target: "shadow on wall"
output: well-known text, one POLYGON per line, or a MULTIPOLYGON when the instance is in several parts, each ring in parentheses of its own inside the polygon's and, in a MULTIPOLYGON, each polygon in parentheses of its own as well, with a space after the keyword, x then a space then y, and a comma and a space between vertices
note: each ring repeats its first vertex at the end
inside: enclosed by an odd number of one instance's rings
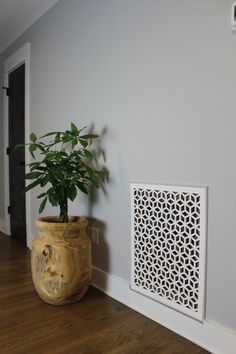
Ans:
MULTIPOLYGON (((98 203, 99 195, 97 188, 93 185, 91 185, 88 194, 89 198, 88 205, 88 214, 87 218, 89 222, 87 232, 91 240, 92 250, 92 260, 93 266, 97 267, 102 270, 109 270, 110 263, 109 256, 109 250, 108 245, 106 241, 106 225, 104 222, 93 217, 93 209, 96 203, 98 203)), ((106 168, 101 162, 101 158, 105 164, 106 162, 106 155, 104 145, 104 141, 106 137, 108 129, 105 126, 101 131, 97 140, 93 151, 97 158, 97 162, 99 169, 104 169, 108 172, 106 168)), ((101 184, 101 188, 104 194, 107 195, 106 188, 106 182, 110 181, 109 174, 106 181, 101 184)), ((101 287, 106 290, 107 284, 107 280, 105 276, 99 282, 101 287)), ((89 133, 94 134, 94 123, 90 129, 89 133)))
MULTIPOLYGON (((89 223, 87 229, 87 233, 91 240, 92 250, 92 262, 93 266, 99 265, 99 269, 106 270, 104 269, 108 270, 110 265, 109 249, 106 240, 106 224, 103 222, 95 218, 91 217, 87 217, 89 223), (98 244, 94 243, 93 238, 94 234, 99 236, 98 243, 98 244)), ((107 281, 106 277, 101 277, 103 278, 99 281, 99 284, 103 290, 107 288, 107 281)))
MULTIPOLYGON (((108 129, 106 126, 101 130, 101 133, 99 134, 99 138, 95 141, 93 145, 94 147, 92 152, 96 157, 96 162, 98 170, 100 170, 105 171, 106 175, 106 176, 103 181, 102 183, 101 181, 100 187, 105 195, 107 194, 106 189, 106 185, 110 180, 109 173, 107 167, 105 166, 106 162, 106 152, 104 146, 104 141, 106 137, 108 129)), ((98 202, 98 190, 92 183, 89 188, 89 192, 88 194, 89 198, 88 205, 88 213, 89 217, 93 217, 93 209, 94 205, 98 202)), ((94 134, 94 124, 93 124, 90 129, 89 134, 94 134)))

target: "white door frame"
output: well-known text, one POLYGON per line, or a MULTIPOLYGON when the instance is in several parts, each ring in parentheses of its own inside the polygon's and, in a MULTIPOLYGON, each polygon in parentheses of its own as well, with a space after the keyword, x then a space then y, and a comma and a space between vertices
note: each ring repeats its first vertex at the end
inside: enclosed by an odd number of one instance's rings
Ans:
MULTIPOLYGON (((3 65, 4 75, 4 86, 8 87, 9 74, 15 69, 24 63, 25 65, 25 138, 27 139, 30 134, 30 43, 26 43, 8 58, 4 61, 3 65)), ((9 159, 6 153, 6 150, 9 145, 9 138, 8 115, 8 96, 4 93, 4 117, 3 121, 4 141, 4 193, 5 221, 5 232, 10 236, 10 216, 8 213, 8 207, 10 202, 9 179, 9 159)), ((26 237, 27 247, 31 248, 32 237, 31 226, 31 204, 30 191, 26 195, 26 237)), ((30 161, 30 155, 27 148, 25 151, 25 162, 27 165, 30 161)))

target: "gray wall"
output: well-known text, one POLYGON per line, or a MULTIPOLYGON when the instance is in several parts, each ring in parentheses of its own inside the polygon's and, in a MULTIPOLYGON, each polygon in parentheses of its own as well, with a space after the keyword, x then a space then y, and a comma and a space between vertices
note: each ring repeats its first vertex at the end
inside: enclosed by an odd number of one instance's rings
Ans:
MULTIPOLYGON (((236 68, 236 36, 230 31, 230 14, 231 0, 181 0, 177 1, 155 0, 62 0, 15 42, 1 57, 1 61, 27 41, 31 42, 31 131, 38 133, 53 129, 66 128, 71 121, 89 125, 94 122, 98 131, 107 126, 108 132, 105 143, 107 151, 107 161, 112 177, 107 197, 100 193, 98 202, 93 209, 93 216, 106 224, 104 240, 96 250, 95 261, 96 265, 124 279, 129 279, 130 217, 129 185, 132 181, 157 183, 161 182, 194 185, 209 185, 207 300, 207 318, 236 331, 236 266, 235 262, 236 236, 236 137, 235 98, 236 68)), ((88 205, 86 198, 81 196, 79 202, 73 205, 70 212, 86 214, 88 205)), ((37 217, 38 204, 32 194, 33 219, 37 217)), ((46 212, 53 213, 50 208, 46 212)))

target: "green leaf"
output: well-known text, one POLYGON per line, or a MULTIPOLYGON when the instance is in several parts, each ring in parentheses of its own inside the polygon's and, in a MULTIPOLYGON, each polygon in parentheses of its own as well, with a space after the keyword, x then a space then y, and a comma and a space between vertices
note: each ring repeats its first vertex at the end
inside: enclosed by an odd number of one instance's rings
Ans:
POLYGON ((47 186, 46 185, 49 181, 50 178, 49 175, 47 175, 41 179, 41 185, 40 183, 41 187, 47 186))
POLYGON ((40 172, 31 172, 26 174, 25 175, 25 179, 35 179, 41 176, 43 174, 40 172))
POLYGON ((60 155, 66 157, 68 157, 68 155, 63 149, 61 152, 60 150, 60 155))
POLYGON ((30 135, 30 139, 34 144, 37 140, 37 136, 33 133, 31 133, 30 135))
POLYGON ((39 213, 43 213, 42 212, 44 209, 46 205, 47 199, 47 197, 45 197, 41 203, 39 209, 39 213))
POLYGON ((27 144, 16 144, 14 148, 15 149, 17 149, 25 146, 27 144))
POLYGON ((34 151, 38 148, 34 145, 36 144, 30 144, 29 146, 29 150, 33 158, 35 158, 34 151))
POLYGON ((71 131, 76 134, 80 133, 79 132, 79 131, 75 124, 73 123, 71 123, 71 131))
POLYGON ((84 152, 84 153, 87 159, 88 158, 89 159, 93 159, 93 155, 90 151, 85 149, 84 152))
POLYGON ((87 187, 86 184, 85 184, 81 182, 77 182, 76 184, 79 189, 86 194, 88 194, 88 191, 86 187, 87 187))
POLYGON ((47 168, 42 166, 35 166, 34 169, 37 170, 42 171, 46 171, 47 168))
POLYGON ((36 162, 31 162, 33 163, 29 163, 25 165, 30 167, 30 169, 34 166, 38 165, 40 163, 36 162))
POLYGON ((85 140, 79 138, 79 141, 81 145, 85 148, 88 146, 88 142, 85 140))
POLYGON ((47 195, 45 194, 47 193, 44 193, 40 194, 38 197, 37 195, 37 199, 39 199, 47 195))
POLYGON ((27 186, 26 187, 24 190, 24 192, 26 192, 33 188, 41 183, 41 179, 40 181, 39 179, 35 181, 27 186))
POLYGON ((67 134, 65 134, 62 139, 62 140, 64 143, 69 142, 74 139, 73 138, 71 135, 67 134))
POLYGON ((58 206, 58 201, 55 197, 53 193, 49 193, 49 202, 50 202, 52 206, 58 206))
POLYGON ((87 135, 80 136, 80 138, 85 139, 92 139, 100 137, 98 136, 100 135, 92 134, 85 134, 87 135))
POLYGON ((39 165, 40 167, 40 163, 39 162, 35 162, 35 163, 30 164, 30 172, 33 172, 39 165))
POLYGON ((39 143, 35 144, 36 149, 37 148, 42 152, 46 151, 45 150, 45 147, 40 144, 42 143, 39 143))
POLYGON ((58 132, 55 137, 54 139, 54 143, 59 143, 60 141, 60 137, 61 133, 59 132, 58 132))
POLYGON ((78 142, 77 138, 76 138, 72 140, 72 149, 74 149, 74 148, 78 143, 78 142))
POLYGON ((68 198, 72 201, 74 201, 75 197, 76 199, 77 191, 75 185, 73 185, 69 188, 68 188, 67 192, 68 198))
POLYGON ((50 136, 60 133, 58 132, 50 132, 40 137, 39 139, 50 136))

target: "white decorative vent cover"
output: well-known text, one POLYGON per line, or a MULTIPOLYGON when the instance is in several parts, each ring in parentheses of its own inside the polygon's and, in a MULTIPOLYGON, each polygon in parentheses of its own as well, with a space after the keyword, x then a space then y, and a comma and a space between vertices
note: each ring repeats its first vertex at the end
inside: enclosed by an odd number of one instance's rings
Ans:
POLYGON ((158 301, 198 320, 203 320, 204 312, 205 268, 206 234, 206 188, 181 187, 177 186, 132 184, 131 189, 132 242, 131 249, 131 289, 158 301))

